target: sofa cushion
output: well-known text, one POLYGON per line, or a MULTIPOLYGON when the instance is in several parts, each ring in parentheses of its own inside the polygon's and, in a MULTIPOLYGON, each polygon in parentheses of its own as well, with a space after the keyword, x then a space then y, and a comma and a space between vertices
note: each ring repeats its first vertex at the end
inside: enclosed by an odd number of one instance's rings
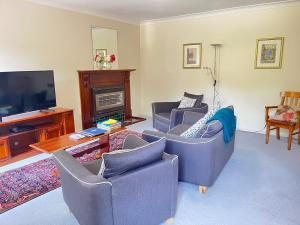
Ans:
POLYGON ((221 122, 217 120, 214 120, 209 122, 196 134, 196 138, 210 138, 214 136, 223 129, 223 126, 221 122))
POLYGON ((199 95, 191 94, 187 92, 184 92, 184 96, 189 98, 196 99, 196 101, 194 107, 200 108, 203 100, 203 95, 199 95))
POLYGON ((203 117, 193 125, 190 128, 180 135, 180 136, 188 138, 197 138, 198 134, 202 128, 203 129, 206 125, 207 121, 212 118, 219 109, 220 108, 215 108, 210 111, 203 117))
POLYGON ((187 108, 194 107, 195 104, 197 99, 189 98, 184 96, 184 98, 183 96, 178 107, 179 108, 187 108))
POLYGON ((167 132, 167 134, 181 135, 182 133, 189 129, 191 125, 187 124, 180 124, 178 125, 167 132))
POLYGON ((167 139, 163 138, 156 141, 148 144, 144 146, 128 150, 128 149, 123 150, 119 150, 103 154, 102 158, 103 158, 102 164, 99 173, 99 175, 105 178, 109 178, 118 175, 120 175, 131 170, 139 168, 160 160, 161 160, 164 152, 167 139))

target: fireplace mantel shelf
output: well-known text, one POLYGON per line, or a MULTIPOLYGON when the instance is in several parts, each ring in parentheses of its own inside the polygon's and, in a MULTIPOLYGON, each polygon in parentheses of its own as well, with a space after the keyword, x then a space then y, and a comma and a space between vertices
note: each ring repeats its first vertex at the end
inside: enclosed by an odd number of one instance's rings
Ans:
POLYGON ((78 73, 88 73, 88 74, 96 72, 109 72, 107 73, 112 72, 132 72, 137 70, 135 69, 100 69, 96 70, 78 70, 78 73))

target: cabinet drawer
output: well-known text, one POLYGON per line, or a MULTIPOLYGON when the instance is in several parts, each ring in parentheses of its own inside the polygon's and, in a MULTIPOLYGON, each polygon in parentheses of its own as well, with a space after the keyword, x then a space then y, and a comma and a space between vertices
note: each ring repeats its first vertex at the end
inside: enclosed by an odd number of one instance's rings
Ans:
POLYGON ((43 140, 47 140, 49 139, 58 137, 62 135, 62 124, 57 124, 57 125, 50 127, 44 129, 43 132, 43 140))
POLYGON ((21 153, 26 151, 27 149, 28 151, 28 146, 31 144, 38 142, 36 131, 25 132, 27 133, 18 134, 14 135, 9 138, 9 143, 11 152, 11 156, 14 156, 21 153))
POLYGON ((0 139, 0 160, 9 157, 9 151, 8 146, 7 139, 0 139))

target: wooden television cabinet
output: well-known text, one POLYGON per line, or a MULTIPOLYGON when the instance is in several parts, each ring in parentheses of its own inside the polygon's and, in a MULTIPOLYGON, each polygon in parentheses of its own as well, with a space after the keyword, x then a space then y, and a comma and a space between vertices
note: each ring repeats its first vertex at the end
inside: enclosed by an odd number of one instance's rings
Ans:
POLYGON ((5 160, 32 149, 28 146, 31 144, 74 132, 75 131, 73 110, 69 109, 61 108, 56 108, 46 112, 33 112, 30 116, 26 116, 19 118, 9 120, 5 122, 0 122, 0 160, 5 160), (13 132, 12 130, 17 128, 21 129, 17 132, 13 132))

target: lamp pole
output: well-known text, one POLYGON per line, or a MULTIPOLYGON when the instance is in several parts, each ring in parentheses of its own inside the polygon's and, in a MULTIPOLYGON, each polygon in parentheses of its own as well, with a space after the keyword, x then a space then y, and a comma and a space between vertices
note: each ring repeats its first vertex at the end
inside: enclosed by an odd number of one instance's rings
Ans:
POLYGON ((214 93, 213 100, 213 107, 215 107, 215 104, 217 93, 216 87, 217 83, 217 49, 221 47, 223 45, 219 44, 211 44, 212 47, 214 47, 214 63, 213 70, 209 67, 203 67, 203 69, 209 70, 213 81, 213 89, 214 93))

